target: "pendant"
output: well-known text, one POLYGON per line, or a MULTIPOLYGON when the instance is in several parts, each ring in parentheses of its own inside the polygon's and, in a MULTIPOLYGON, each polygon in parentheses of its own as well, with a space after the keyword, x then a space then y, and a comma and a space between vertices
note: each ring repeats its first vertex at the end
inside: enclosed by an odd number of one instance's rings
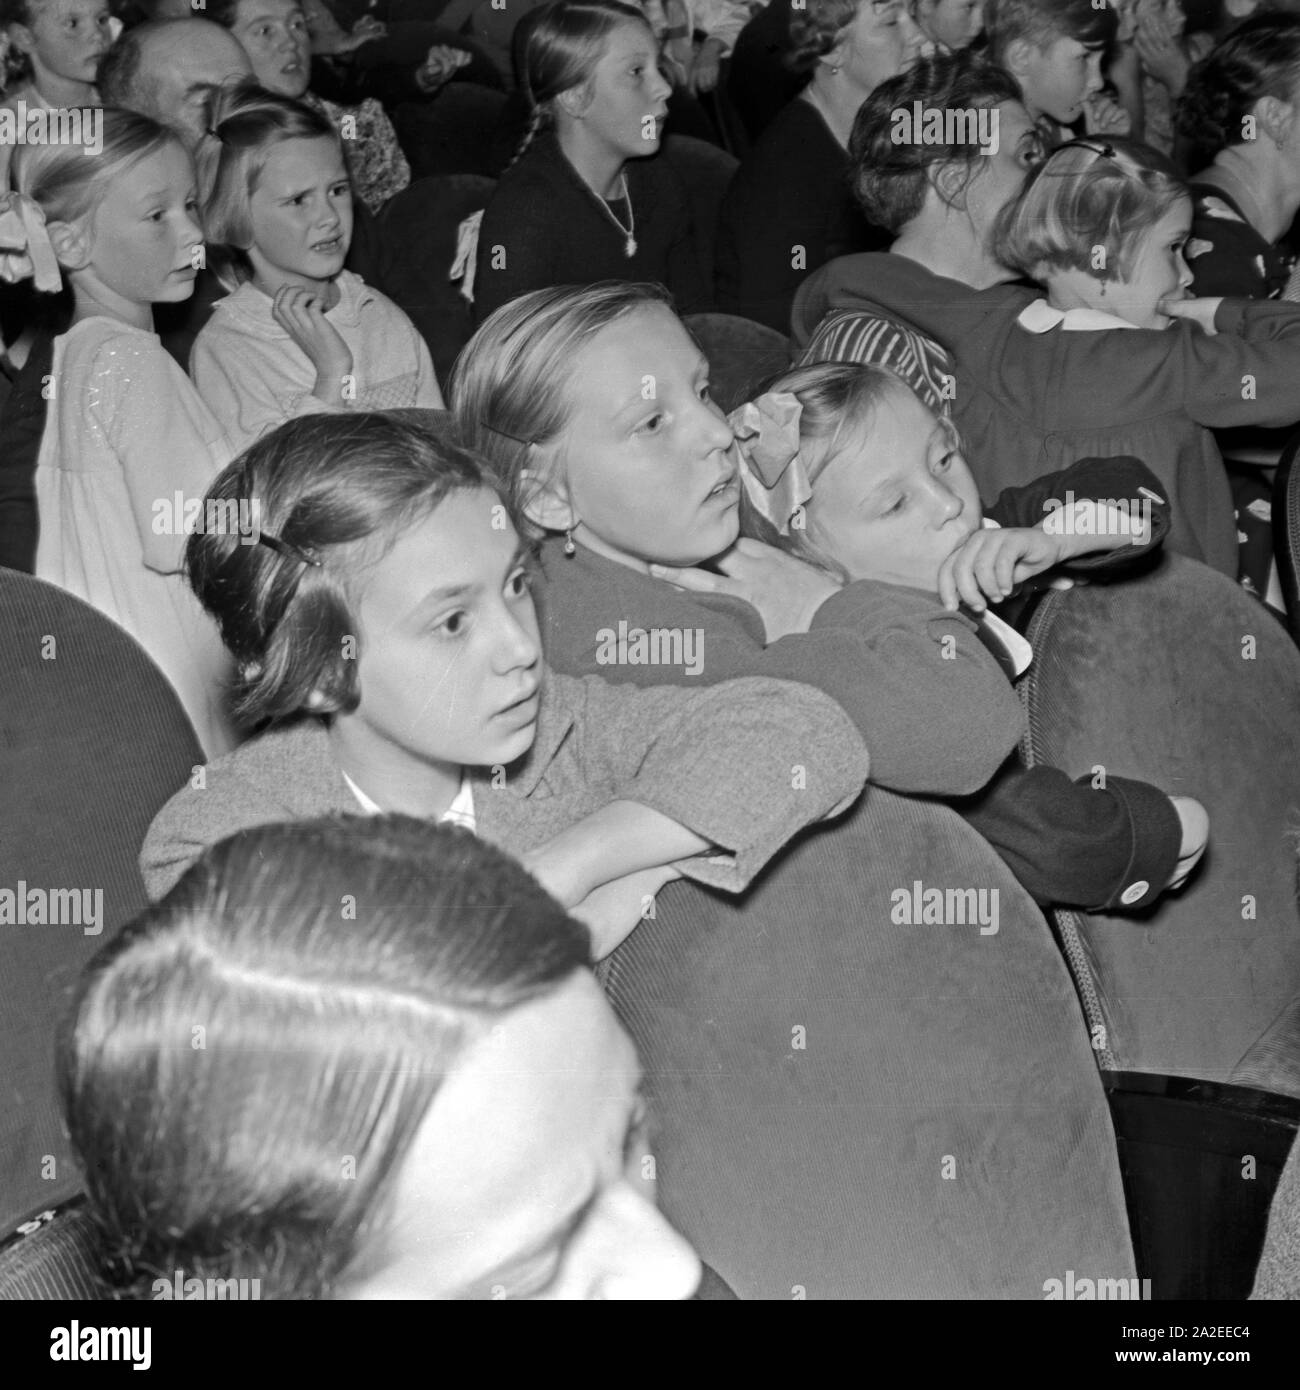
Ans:
POLYGON ((630 259, 635 256, 637 249, 637 242, 633 236, 628 235, 625 245, 625 256, 630 259))

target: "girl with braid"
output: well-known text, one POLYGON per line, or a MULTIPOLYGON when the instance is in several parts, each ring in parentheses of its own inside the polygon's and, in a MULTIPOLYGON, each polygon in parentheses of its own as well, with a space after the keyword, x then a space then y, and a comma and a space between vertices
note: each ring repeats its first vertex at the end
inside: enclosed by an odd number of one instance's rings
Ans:
POLYGON ((658 157, 670 86, 660 74, 658 44, 641 10, 617 0, 561 0, 528 13, 518 43, 531 118, 520 148, 482 215, 473 288, 476 316, 481 320, 502 304, 530 291, 559 284, 585 284, 609 279, 665 282, 683 313, 706 308, 710 296, 695 247, 686 192, 677 174, 658 157))

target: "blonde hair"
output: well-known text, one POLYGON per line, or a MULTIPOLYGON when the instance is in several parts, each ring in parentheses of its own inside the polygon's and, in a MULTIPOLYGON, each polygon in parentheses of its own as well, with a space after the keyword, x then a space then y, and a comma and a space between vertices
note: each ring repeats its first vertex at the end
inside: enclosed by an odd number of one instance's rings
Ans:
POLYGON ((993 241, 1004 264, 1034 279, 1048 269, 1085 271, 1100 280, 1127 279, 1145 236, 1181 200, 1190 197, 1186 185, 1166 158, 1138 141, 1116 138, 1075 140, 1059 147, 1028 177, 1020 195, 1003 209, 994 227, 993 241))
MULTIPOLYGON (((780 392, 794 395, 801 407, 799 423, 800 452, 810 481, 814 482, 826 463, 835 455, 845 434, 868 430, 881 403, 897 392, 915 395, 906 380, 882 366, 851 362, 821 362, 794 367, 770 379, 758 394, 780 392)), ((740 518, 742 535, 759 540, 790 553, 847 582, 849 576, 833 558, 826 555, 809 539, 805 528, 794 526, 782 533, 757 511, 742 492, 740 518)))
POLYGON ((203 196, 204 221, 214 271, 229 290, 252 276, 246 252, 252 241, 251 197, 258 185, 271 151, 279 144, 294 139, 329 139, 342 154, 340 138, 329 118, 305 102, 272 94, 249 82, 216 92, 209 131, 197 148, 196 157, 203 196))
POLYGON ((449 381, 448 396, 462 442, 494 466, 521 512, 532 494, 530 464, 535 449, 554 442, 570 422, 571 407, 565 392, 575 354, 599 332, 639 309, 658 305, 674 313, 668 290, 655 284, 608 281, 579 287, 564 285, 530 292, 499 308, 485 321, 458 357, 449 381))
MULTIPOLYGON (((48 222, 74 222, 96 211, 106 186, 140 161, 163 151, 171 144, 184 151, 183 141, 172 131, 148 117, 124 109, 106 108, 102 110, 102 149, 98 130, 92 146, 91 142, 23 145, 15 149, 11 174, 14 187, 39 205, 48 222)), ((82 130, 88 132, 91 123, 83 122, 82 130)))

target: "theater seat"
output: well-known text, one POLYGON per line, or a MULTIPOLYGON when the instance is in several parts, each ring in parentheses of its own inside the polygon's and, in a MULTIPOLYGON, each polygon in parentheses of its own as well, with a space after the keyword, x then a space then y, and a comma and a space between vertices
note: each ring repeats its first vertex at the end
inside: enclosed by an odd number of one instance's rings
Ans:
POLYGON ((388 202, 378 220, 383 247, 382 289, 411 317, 430 350, 439 382, 444 388, 456 357, 473 331, 468 304, 449 276, 455 257, 459 224, 470 214, 485 207, 495 185, 491 179, 471 174, 419 179, 388 202))
POLYGON ((0 1055, 4 1060, 0 1108, 0 1230, 55 1204, 77 1190, 77 1179, 59 1116, 54 1084, 54 1039, 69 992, 83 964, 146 902, 135 859, 152 817, 204 758, 172 688, 134 639, 100 613, 49 584, 12 571, 0 571, 0 807, 0 891, 3 910, 15 916, 20 894, 27 922, 0 923, 6 954, 0 974, 0 1055), (33 921, 37 915, 60 917, 58 924, 33 921))
POLYGON ((1272 502, 1272 528, 1274 551, 1290 631, 1294 639, 1300 644, 1300 469, 1297 465, 1297 456, 1300 452, 1300 433, 1295 433, 1282 450, 1274 478, 1272 502))
POLYGON ((690 315, 684 320, 709 361, 711 394, 724 411, 730 411, 753 396, 756 387, 767 378, 786 369, 790 365, 792 350, 789 340, 774 329, 738 316, 718 313, 690 315))
POLYGON ((1098 768, 1150 781, 1168 793, 1195 797, 1207 807, 1211 828, 1209 849, 1195 877, 1182 892, 1165 898, 1146 916, 1056 912, 1056 925, 1105 1068, 1227 1083, 1258 1077, 1238 1070, 1265 1059, 1272 1088, 1300 1096, 1300 1035, 1286 1035, 1290 1006, 1300 994, 1300 911, 1297 907, 1295 828, 1300 819, 1300 653, 1271 612, 1228 579, 1185 557, 1170 554, 1150 573, 1115 585, 1095 584, 1047 594, 1029 625, 1036 660, 1020 687, 1030 718, 1025 755, 1079 776, 1098 768), (1267 1058, 1257 1056, 1267 1036, 1267 1058))
POLYGON ((36 1214, 0 1245, 0 1301, 63 1300, 100 1300, 107 1296, 98 1274, 97 1234, 81 1198, 76 1198, 60 1207, 36 1214))

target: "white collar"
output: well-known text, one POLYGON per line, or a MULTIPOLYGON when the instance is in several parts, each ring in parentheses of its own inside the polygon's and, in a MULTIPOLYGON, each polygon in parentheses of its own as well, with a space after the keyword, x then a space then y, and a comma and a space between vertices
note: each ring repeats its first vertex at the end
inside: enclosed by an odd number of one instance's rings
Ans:
POLYGON ((1021 327, 1032 333, 1041 334, 1058 327, 1065 331, 1094 331, 1112 329, 1136 329, 1137 325, 1119 317, 1093 308, 1080 307, 1063 311, 1052 306, 1044 298, 1030 303, 1020 314, 1017 321, 1021 327))
MULTIPOLYGON (((1016 677, 1022 675, 1030 666, 1034 657, 1032 645, 1015 629, 1000 618, 990 610, 986 609, 979 620, 1001 644, 1011 659, 1016 677)), ((983 529, 1001 529, 999 523, 986 516, 982 521, 983 529)))
MULTIPOLYGON (((459 789, 451 804, 439 819, 439 824, 448 823, 458 825, 473 832, 477 830, 475 808, 471 783, 467 772, 463 771, 459 789)), ((365 814, 371 816, 383 814, 382 808, 358 786, 346 772, 342 772, 342 776, 365 814)))

